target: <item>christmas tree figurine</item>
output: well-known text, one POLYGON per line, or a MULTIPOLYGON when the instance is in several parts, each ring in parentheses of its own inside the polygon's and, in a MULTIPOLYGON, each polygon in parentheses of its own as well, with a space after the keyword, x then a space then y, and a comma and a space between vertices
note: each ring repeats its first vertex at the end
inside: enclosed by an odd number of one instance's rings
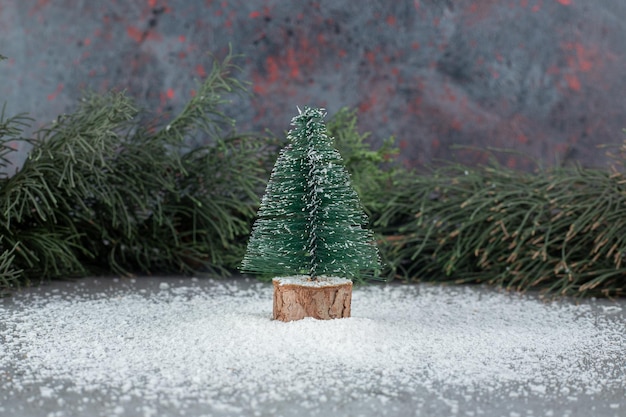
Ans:
POLYGON ((380 269, 380 258, 372 233, 367 227, 368 220, 339 153, 334 147, 323 120, 325 113, 323 109, 307 107, 292 119, 292 129, 287 136, 289 143, 280 153, 267 185, 241 266, 242 272, 274 277, 274 318, 285 321, 294 320, 309 316, 322 319, 350 316, 352 281, 373 277, 380 269))

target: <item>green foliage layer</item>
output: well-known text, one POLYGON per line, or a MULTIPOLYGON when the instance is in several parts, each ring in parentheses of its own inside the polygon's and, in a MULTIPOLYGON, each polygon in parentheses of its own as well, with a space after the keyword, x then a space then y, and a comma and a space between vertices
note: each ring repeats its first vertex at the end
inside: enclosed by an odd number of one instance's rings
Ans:
POLYGON ((40 131, 36 140, 21 139, 20 135, 27 122, 22 116, 0 120, 0 161, 5 169, 10 166, 7 156, 14 149, 16 141, 28 142, 32 148, 24 165, 13 175, 0 178, 0 229, 2 253, 0 260, 0 288, 57 277, 79 276, 97 272, 123 274, 134 272, 149 273, 185 272, 200 269, 224 270, 235 267, 240 261, 265 172, 257 161, 264 152, 261 141, 243 136, 228 136, 234 122, 219 111, 220 106, 227 101, 221 96, 244 91, 244 87, 230 74, 236 69, 229 55, 223 62, 214 64, 213 70, 183 111, 167 124, 139 123, 142 117, 130 99, 121 93, 87 96, 73 114, 61 117, 50 126, 40 131), (211 144, 190 150, 185 147, 185 138, 200 135, 211 144))
MULTIPOLYGON (((155 273, 209 271, 225 273, 236 268, 243 257, 260 196, 282 140, 233 135, 233 121, 219 110, 229 94, 246 90, 232 76, 235 67, 230 56, 218 63, 184 110, 172 120, 144 123, 145 117, 123 93, 87 96, 72 115, 63 116, 32 139, 22 139, 22 131, 32 123, 25 115, 0 116, 0 222, 0 290, 52 278, 101 273, 155 273), (33 147, 24 165, 12 176, 10 157, 20 142, 33 147), (184 144, 195 137, 208 145, 188 150, 184 144)), ((564 168, 524 173, 496 165, 485 167, 449 165, 417 173, 398 166, 392 138, 374 150, 365 134, 358 133, 356 112, 344 109, 335 114, 327 124, 329 136, 333 137, 375 232, 387 278, 460 283, 489 283, 516 290, 537 289, 551 294, 617 296, 626 294, 626 179, 623 163, 626 159, 626 142, 620 149, 615 170, 564 168)))
POLYGON ((563 168, 532 174, 511 170, 501 166, 487 167, 473 167, 451 165, 435 169, 427 174, 405 176, 390 194, 387 207, 379 219, 377 231, 384 235, 382 249, 390 268, 390 276, 408 280, 450 281, 456 283, 488 283, 514 290, 536 289, 550 294, 618 296, 626 293, 626 180, 623 172, 578 168, 563 168))
POLYGON ((486 283, 517 291, 536 290, 552 295, 599 296, 621 296, 626 294, 626 199, 626 140, 613 156, 616 163, 613 169, 587 169, 579 167, 544 169, 529 173, 512 170, 497 164, 475 167, 458 164, 450 164, 419 172, 403 169, 395 158, 397 151, 389 138, 379 149, 373 149, 356 129, 356 115, 343 109, 330 120, 328 127, 344 159, 372 222, 386 270, 384 276, 389 279, 459 283, 486 283))
POLYGON ((263 198, 242 265, 242 271, 272 276, 307 275, 314 279, 322 275, 343 277, 360 280, 380 270, 379 258, 371 231, 367 227, 368 221, 358 196, 352 185, 341 156, 334 146, 323 120, 325 113, 319 109, 306 108, 292 120, 293 128, 287 136, 289 143, 280 153, 263 198))

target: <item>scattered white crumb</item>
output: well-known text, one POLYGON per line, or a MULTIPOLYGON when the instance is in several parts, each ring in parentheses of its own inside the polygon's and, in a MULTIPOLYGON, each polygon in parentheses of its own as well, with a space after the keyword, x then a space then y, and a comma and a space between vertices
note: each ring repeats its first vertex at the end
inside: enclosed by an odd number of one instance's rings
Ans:
MULTIPOLYGON (((26 293, 0 302, 0 407, 12 395, 31 392, 35 407, 44 399, 70 395, 75 407, 102 407, 102 415, 154 416, 163 415, 255 415, 282 415, 285 404, 295 404, 304 415, 324 407, 317 415, 330 415, 327 411, 352 401, 393 414, 392 406, 431 395, 446 407, 444 415, 464 413, 463 398, 482 399, 499 394, 507 401, 522 401, 530 395, 550 401, 563 401, 583 395, 622 392, 626 381, 626 324, 618 314, 601 315, 589 305, 563 302, 548 304, 529 297, 467 287, 407 286, 396 285, 356 287, 353 291, 352 318, 326 321, 307 319, 286 323, 271 320, 272 285, 256 283, 245 286, 233 281, 213 281, 211 285, 194 283, 157 285, 157 291, 119 290, 92 292, 50 293, 45 296, 26 293)), ((611 397, 610 410, 625 406, 619 398, 611 397)), ((75 410, 73 415, 97 415, 75 410)), ((352 414, 377 415, 366 411, 352 414)))
POLYGON ((41 397, 46 398, 51 398, 54 396, 54 392, 51 388, 47 387, 40 387, 40 393, 41 397))
POLYGON ((309 276, 302 275, 300 276, 293 276, 279 277, 273 278, 273 281, 278 283, 280 286, 287 285, 297 285, 311 287, 318 287, 333 286, 340 285, 353 282, 350 280, 345 278, 335 277, 319 276, 316 280, 312 280, 309 276))
POLYGON ((618 306, 600 306, 601 310, 606 314, 611 314, 620 313, 622 310, 622 308, 618 306))

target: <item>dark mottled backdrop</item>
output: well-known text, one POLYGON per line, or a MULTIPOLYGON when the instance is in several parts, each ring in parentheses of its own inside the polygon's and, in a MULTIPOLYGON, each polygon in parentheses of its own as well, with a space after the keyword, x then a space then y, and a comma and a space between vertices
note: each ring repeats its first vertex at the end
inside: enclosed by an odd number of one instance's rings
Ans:
MULTIPOLYGON (((253 96, 238 102, 230 109, 242 129, 265 129, 280 133, 287 129, 298 104, 323 105, 332 113, 344 106, 359 108, 361 129, 371 131, 376 140, 395 134, 406 162, 417 165, 440 158, 480 162, 480 153, 450 151, 451 145, 508 147, 551 164, 577 160, 591 166, 606 163, 596 144, 621 142, 626 119, 626 0, 551 0, 323 0, 319 1, 273 0, 107 0, 0 0, 0 53, 11 58, 0 65, 0 99, 7 102, 9 113, 27 111, 41 123, 52 120, 59 113, 71 111, 84 88, 103 92, 112 88, 126 88, 141 105, 159 112, 179 109, 194 92, 195 82, 210 70, 209 51, 222 58, 231 43, 235 53, 243 54, 241 79, 252 81, 253 96)), ((504 157, 503 162, 515 167, 525 167, 524 158, 504 157)))

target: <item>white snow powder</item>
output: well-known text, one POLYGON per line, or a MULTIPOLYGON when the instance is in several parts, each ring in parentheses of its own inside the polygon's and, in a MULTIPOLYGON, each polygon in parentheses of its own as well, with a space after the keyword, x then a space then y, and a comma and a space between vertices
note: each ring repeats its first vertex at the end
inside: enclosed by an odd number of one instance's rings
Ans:
POLYGON ((273 281, 278 283, 278 285, 297 285, 311 287, 316 287, 335 286, 345 284, 352 281, 345 278, 321 276, 316 279, 318 280, 312 280, 309 276, 303 275, 298 276, 293 276, 279 277, 273 278, 273 281))
MULTIPOLYGON (((537 395, 547 399, 623 389, 626 379, 626 334, 623 319, 615 315, 598 317, 591 307, 566 302, 546 304, 532 298, 466 287, 406 286, 394 285, 358 287, 353 290, 352 318, 326 321, 307 319, 286 323, 271 320, 272 288, 268 284, 227 281, 187 281, 183 284, 158 285, 142 293, 134 289, 93 292, 48 293, 45 298, 27 293, 0 302, 0 394, 0 407, 4 398, 40 385, 43 398, 73 393, 80 398, 106 394, 110 400, 109 414, 135 414, 127 404, 134 397, 142 400, 138 415, 159 415, 150 401, 177 411, 200 404, 212 411, 207 415, 252 415, 251 410, 288 402, 315 409, 323 397, 325 405, 350 400, 389 406, 395 398, 417 398, 425 392, 455 392, 473 399, 509 387, 517 387, 509 398, 537 395)), ((449 410, 459 410, 458 400, 448 400, 449 410)), ((611 402, 610 408, 620 407, 620 400, 611 402)))

